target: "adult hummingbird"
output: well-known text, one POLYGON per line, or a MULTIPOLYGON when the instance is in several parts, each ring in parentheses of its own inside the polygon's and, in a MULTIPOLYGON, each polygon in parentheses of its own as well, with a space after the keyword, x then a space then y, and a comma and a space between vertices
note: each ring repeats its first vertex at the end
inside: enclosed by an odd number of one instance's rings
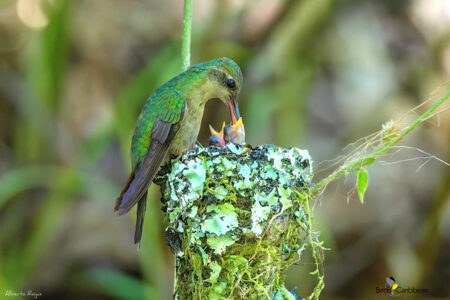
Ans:
POLYGON ((212 99, 219 99, 228 106, 233 124, 239 120, 240 116, 237 102, 242 82, 242 74, 240 68, 233 60, 226 58, 221 58, 192 66, 186 71, 173 78, 160 87, 146 100, 137 122, 132 139, 131 148, 132 171, 125 185, 116 201, 114 210, 119 215, 126 214, 137 202, 137 216, 134 241, 137 245, 140 241, 142 236, 142 230, 146 206, 147 190, 162 163, 168 160, 170 155, 178 156, 193 147, 196 143, 206 102, 212 99))

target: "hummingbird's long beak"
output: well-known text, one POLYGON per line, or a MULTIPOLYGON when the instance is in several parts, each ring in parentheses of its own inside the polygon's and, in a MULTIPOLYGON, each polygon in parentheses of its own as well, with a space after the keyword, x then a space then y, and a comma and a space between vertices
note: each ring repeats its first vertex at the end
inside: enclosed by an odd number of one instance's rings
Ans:
POLYGON ((232 125, 236 123, 240 118, 239 110, 237 100, 230 96, 227 104, 229 108, 231 116, 232 121, 232 125))

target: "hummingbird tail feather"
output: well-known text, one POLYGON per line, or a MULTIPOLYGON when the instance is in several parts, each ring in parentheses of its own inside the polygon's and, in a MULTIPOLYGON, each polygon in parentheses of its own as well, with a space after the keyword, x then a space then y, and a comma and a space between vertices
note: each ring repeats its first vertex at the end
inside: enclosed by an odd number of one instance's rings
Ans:
POLYGON ((146 209, 147 195, 147 191, 143 196, 138 202, 137 207, 137 215, 135 228, 134 243, 139 245, 142 237, 144 218, 146 209))
POLYGON ((117 212, 119 216, 126 213, 141 199, 142 199, 152 181, 154 176, 157 172, 162 161, 167 151, 167 147, 162 147, 156 142, 151 142, 147 155, 143 162, 135 172, 135 174, 131 181, 124 189, 123 195, 118 198, 117 212))
POLYGON ((131 183, 135 177, 135 172, 132 172, 129 177, 126 183, 119 196, 116 200, 114 208, 114 211, 120 215, 122 214, 119 212, 119 208, 123 198, 123 196, 128 189, 131 183))

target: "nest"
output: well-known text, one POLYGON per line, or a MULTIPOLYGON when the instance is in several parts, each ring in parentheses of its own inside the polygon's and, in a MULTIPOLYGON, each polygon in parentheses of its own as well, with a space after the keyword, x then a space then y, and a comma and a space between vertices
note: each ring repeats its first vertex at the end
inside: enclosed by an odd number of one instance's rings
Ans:
POLYGON ((196 149, 187 153, 178 159, 174 159, 159 172, 154 181, 161 187, 162 199, 168 222, 166 233, 167 243, 176 255, 176 284, 174 295, 177 299, 296 299, 284 288, 284 278, 282 274, 290 265, 298 259, 305 248, 316 237, 312 236, 308 202, 310 181, 312 172, 311 159, 307 151, 294 148, 285 149, 271 145, 259 146, 248 151, 240 145, 228 144, 223 148, 210 147, 196 149))

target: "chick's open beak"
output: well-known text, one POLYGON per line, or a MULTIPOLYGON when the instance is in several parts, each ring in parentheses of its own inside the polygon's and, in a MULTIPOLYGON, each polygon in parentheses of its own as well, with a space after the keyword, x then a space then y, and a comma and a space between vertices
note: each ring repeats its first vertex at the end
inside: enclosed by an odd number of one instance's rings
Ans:
POLYGON ((224 134, 225 122, 223 122, 220 132, 217 132, 210 124, 209 127, 211 135, 209 139, 209 145, 211 146, 224 147, 226 143, 224 139, 224 134))
POLYGON ((228 125, 225 127, 224 134, 224 139, 226 143, 232 142, 233 143, 242 145, 245 144, 245 131, 243 123, 241 116, 234 124, 228 125))

